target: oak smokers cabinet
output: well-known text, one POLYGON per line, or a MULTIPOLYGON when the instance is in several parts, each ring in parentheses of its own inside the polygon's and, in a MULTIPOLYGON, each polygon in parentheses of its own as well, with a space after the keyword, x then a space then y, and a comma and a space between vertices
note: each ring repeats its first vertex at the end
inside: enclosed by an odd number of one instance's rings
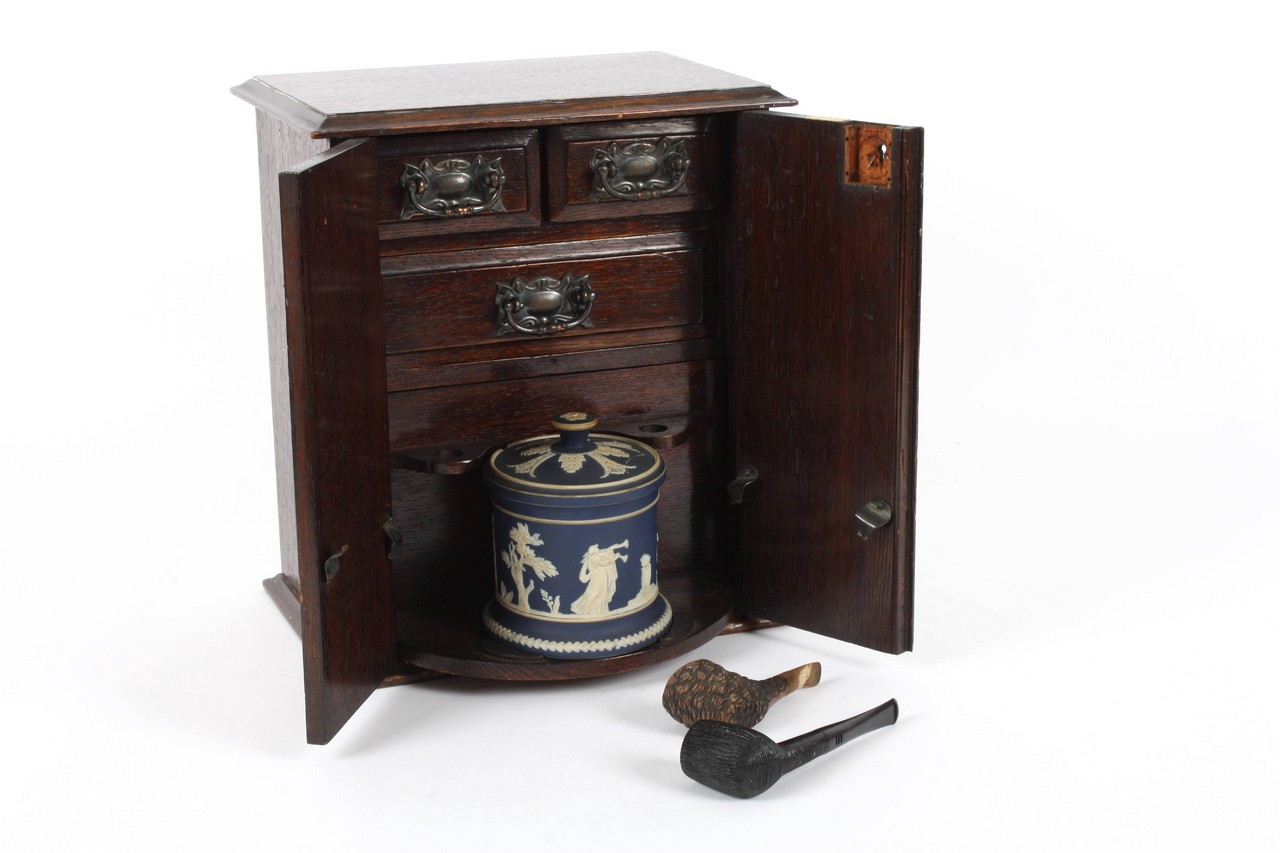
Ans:
POLYGON ((264 584, 303 640, 308 740, 327 743, 376 687, 441 673, 511 680, 557 680, 608 674, 673 659, 731 628, 781 622, 893 654, 911 648, 922 130, 769 112, 796 103, 764 85, 662 53, 254 77, 233 91, 256 106, 283 570, 264 584), (660 588, 675 610, 671 632, 647 650, 603 660, 552 661, 487 640, 479 617, 493 590, 490 508, 479 465, 490 448, 545 431, 548 417, 572 410, 591 410, 610 430, 652 443, 668 465, 658 516, 660 588))

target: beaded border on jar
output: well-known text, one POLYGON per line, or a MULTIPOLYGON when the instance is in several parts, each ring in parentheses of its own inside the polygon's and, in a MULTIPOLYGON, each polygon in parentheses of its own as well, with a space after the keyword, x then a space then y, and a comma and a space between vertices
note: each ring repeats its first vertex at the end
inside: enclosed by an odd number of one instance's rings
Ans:
POLYGON ((664 612, 655 624, 641 631, 612 640, 572 641, 554 641, 544 640, 513 631, 493 620, 486 607, 483 617, 486 627, 495 634, 506 641, 540 651, 565 654, 610 652, 641 644, 653 639, 665 632, 672 620, 672 608, 664 597, 664 612))

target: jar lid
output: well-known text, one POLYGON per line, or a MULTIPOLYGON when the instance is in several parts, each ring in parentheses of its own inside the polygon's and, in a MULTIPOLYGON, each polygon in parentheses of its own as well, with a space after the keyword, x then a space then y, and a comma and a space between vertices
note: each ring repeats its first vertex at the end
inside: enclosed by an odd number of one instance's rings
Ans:
POLYGON ((551 423, 557 434, 539 436, 514 442, 491 454, 484 474, 492 487, 529 494, 552 495, 559 497, 596 497, 623 491, 630 492, 661 480, 665 474, 665 466, 660 455, 650 446, 624 436, 589 432, 599 423, 596 418, 584 412, 569 412, 553 418, 551 423))

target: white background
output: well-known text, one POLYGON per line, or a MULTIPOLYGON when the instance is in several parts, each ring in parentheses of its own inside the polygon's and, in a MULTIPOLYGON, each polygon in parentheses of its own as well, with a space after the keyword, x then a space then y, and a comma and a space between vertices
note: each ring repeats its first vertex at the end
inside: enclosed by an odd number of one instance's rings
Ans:
POLYGON ((721 849, 980 850, 1274 850, 1280 781, 1276 691, 1280 402, 1276 244, 1277 151, 1273 30, 1239 4, 744 3, 692 8, 666 3, 223 3, 207 8, 112 3, 8 12, 3 40, 3 401, 0 484, 0 678, 0 846, 13 850, 721 849), (778 704, 760 728, 780 740, 897 696, 902 720, 794 772, 758 800, 734 801, 687 781, 676 763, 682 732, 658 706, 669 665, 593 683, 529 686, 455 682, 380 690, 328 747, 304 744, 300 645, 258 584, 278 562, 253 113, 227 90, 253 74, 658 49, 770 83, 811 113, 926 127, 916 652, 894 659, 787 629, 715 640, 699 653, 758 679, 814 658, 825 664, 824 684, 778 704))

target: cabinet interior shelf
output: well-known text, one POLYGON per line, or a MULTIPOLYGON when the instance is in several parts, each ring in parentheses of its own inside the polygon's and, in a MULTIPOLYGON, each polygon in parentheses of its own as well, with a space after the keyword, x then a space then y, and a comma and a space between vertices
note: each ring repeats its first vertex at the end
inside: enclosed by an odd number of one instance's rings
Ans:
POLYGON ((551 681, 580 679, 625 672, 680 657, 708 641, 729 626, 732 608, 731 592, 726 584, 696 571, 689 571, 660 576, 659 589, 673 607, 673 627, 654 645, 628 654, 595 660, 553 660, 502 644, 487 635, 480 622, 484 599, 460 607, 454 600, 440 597, 444 603, 401 612, 397 619, 398 654, 403 661, 423 669, 455 675, 514 681, 551 681))
MULTIPOLYGON (((459 604, 456 596, 442 595, 430 598, 437 604, 418 604, 397 613, 397 653, 403 666, 391 680, 396 684, 444 674, 510 681, 554 681, 583 679, 626 672, 680 657, 720 634, 773 626, 768 620, 741 620, 734 614, 731 588, 726 582, 698 571, 683 571, 660 577, 660 591, 673 607, 673 623, 668 633, 652 646, 623 655, 593 660, 555 660, 500 644, 484 632, 480 614, 488 598, 472 595, 459 604)), ((300 605, 296 594, 282 573, 264 581, 263 585, 292 626, 300 632, 300 605)))

